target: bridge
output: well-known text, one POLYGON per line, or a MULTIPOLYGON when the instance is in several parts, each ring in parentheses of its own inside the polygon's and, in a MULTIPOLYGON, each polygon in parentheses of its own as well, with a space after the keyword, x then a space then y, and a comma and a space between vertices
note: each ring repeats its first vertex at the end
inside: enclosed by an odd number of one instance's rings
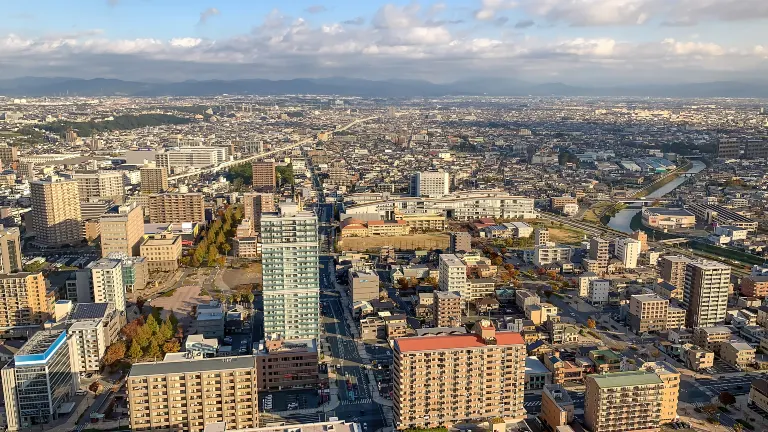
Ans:
MULTIPOLYGON (((167 177, 169 181, 174 181, 185 178, 197 176, 202 174, 219 172, 227 168, 256 160, 272 155, 299 147, 311 142, 315 141, 315 137, 310 137, 292 144, 245 158, 231 161, 224 162, 212 167, 167 177)), ((344 126, 335 128, 332 132, 339 132, 344 131, 358 124, 378 118, 380 116, 373 116, 355 120, 344 126)))
POLYGON ((655 203, 666 203, 673 202, 673 200, 658 198, 660 199, 629 199, 619 200, 617 201, 626 204, 636 204, 651 205, 655 203))
POLYGON ((690 239, 684 238, 675 238, 673 239, 661 240, 657 242, 660 243, 667 245, 678 245, 687 243, 691 240, 690 239))

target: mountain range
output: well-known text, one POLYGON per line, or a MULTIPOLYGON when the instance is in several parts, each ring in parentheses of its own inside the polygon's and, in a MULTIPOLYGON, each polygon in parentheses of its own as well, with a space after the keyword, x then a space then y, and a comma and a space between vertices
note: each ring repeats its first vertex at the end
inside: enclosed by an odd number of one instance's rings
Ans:
POLYGON ((0 80, 0 95, 19 97, 23 96, 32 97, 69 95, 74 96, 185 96, 244 95, 273 95, 296 94, 378 97, 424 97, 485 95, 494 96, 625 96, 687 98, 703 97, 768 98, 768 83, 752 83, 732 81, 724 81, 684 84, 629 85, 606 87, 575 86, 561 83, 536 84, 512 79, 470 79, 444 84, 440 84, 419 80, 372 80, 338 77, 331 78, 278 80, 256 79, 187 81, 167 83, 143 82, 98 78, 94 79, 24 77, 0 80))

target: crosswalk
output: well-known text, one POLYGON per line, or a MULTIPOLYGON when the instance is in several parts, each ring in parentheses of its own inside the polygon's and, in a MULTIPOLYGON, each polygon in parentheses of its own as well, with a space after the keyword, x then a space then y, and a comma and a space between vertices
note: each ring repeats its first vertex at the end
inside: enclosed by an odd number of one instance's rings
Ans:
POLYGON ((534 407, 539 406, 541 405, 541 401, 527 401, 529 402, 524 402, 524 407, 534 407))
POLYGON ((341 401, 341 405, 348 405, 367 404, 372 403, 372 399, 368 398, 364 398, 360 399, 355 399, 354 401, 350 400, 343 400, 341 401))

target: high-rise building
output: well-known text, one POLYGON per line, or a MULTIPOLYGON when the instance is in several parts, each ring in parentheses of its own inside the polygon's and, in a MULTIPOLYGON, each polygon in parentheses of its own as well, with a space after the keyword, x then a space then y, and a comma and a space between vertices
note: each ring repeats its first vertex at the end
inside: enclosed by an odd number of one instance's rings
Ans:
POLYGON ((655 294, 631 295, 629 306, 629 326, 635 333, 639 334, 649 332, 660 332, 666 330, 668 317, 669 301, 655 294))
POLYGON ((45 431, 45 425, 57 419, 59 415, 58 409, 75 395, 76 387, 76 375, 72 370, 66 330, 44 330, 34 334, 13 357, 13 360, 4 366, 1 371, 6 418, 8 431, 16 431, 27 428, 39 426, 45 431))
POLYGON ((610 257, 609 252, 609 244, 608 240, 602 239, 597 237, 590 239, 589 259, 596 261, 599 268, 602 272, 606 272, 610 257))
POLYGON ((115 212, 108 212, 101 216, 100 221, 101 245, 102 256, 104 257, 114 252, 123 253, 129 256, 138 256, 140 253, 140 247, 144 233, 144 224, 143 211, 142 207, 134 203, 129 205, 124 205, 117 207, 115 212))
POLYGON ((277 184, 276 175, 276 166, 275 162, 267 161, 261 161, 257 162, 254 162, 252 166, 252 186, 258 190, 263 188, 265 190, 271 190, 275 188, 277 184))
POLYGON ((259 405, 256 361, 254 356, 245 356, 218 358, 190 358, 179 352, 180 356, 173 356, 163 361, 134 364, 126 381, 128 400, 130 429, 134 431, 170 431, 183 430, 191 432, 203 432, 206 424, 224 422, 234 429, 244 429, 257 427, 259 405))
POLYGON ((81 280, 87 280, 89 284, 88 290, 82 289, 78 289, 78 302, 83 303, 112 303, 117 311, 124 312, 126 309, 126 291, 123 283, 122 266, 122 262, 118 260, 106 258, 102 258, 91 263, 84 269, 79 270, 88 277, 81 280))
POLYGON ((73 306, 69 314, 65 318, 69 325, 67 331, 69 336, 68 341, 72 364, 72 371, 76 373, 92 372, 99 371, 103 365, 102 361, 109 345, 118 340, 120 331, 125 322, 124 315, 117 311, 112 303, 78 303, 73 306))
POLYGON ((472 238, 470 233, 466 232, 450 232, 450 253, 470 252, 472 250, 471 241, 472 238))
POLYGON ((460 295, 454 292, 434 291, 433 296, 433 313, 436 327, 455 327, 461 325, 462 309, 462 300, 460 295))
POLYGON ((548 229, 544 227, 539 227, 534 230, 534 242, 533 246, 547 246, 550 241, 550 233, 548 229))
POLYGON ((453 254, 440 254, 438 267, 439 275, 438 279, 439 287, 441 291, 455 292, 459 293, 464 300, 468 300, 466 269, 466 264, 457 256, 453 254))
POLYGON ((111 200, 122 201, 125 191, 124 187, 123 176, 120 171, 89 171, 85 172, 78 172, 73 175, 73 179, 77 182, 79 195, 82 201, 86 201, 90 198, 113 199, 111 200))
POLYGON ((413 175, 411 182, 412 195, 418 197, 426 197, 437 198, 449 195, 450 191, 450 177, 448 172, 418 172, 413 175))
POLYGON ((703 261, 689 262, 686 266, 685 283, 682 303, 687 310, 686 319, 686 327, 690 328, 697 327, 706 327, 717 326, 725 321, 730 284, 731 267, 716 261, 703 261))
POLYGON ((305 211, 285 211, 290 206, 285 206, 280 213, 263 214, 261 221, 263 278, 264 324, 265 334, 284 339, 318 339, 320 327, 319 306, 319 260, 318 221, 314 213, 305 211))
POLYGON ((152 167, 144 167, 140 169, 141 185, 141 191, 144 193, 153 194, 165 192, 169 188, 168 179, 168 169, 165 167, 150 166, 152 167))
POLYGON ((633 269, 637 267, 637 264, 642 247, 642 243, 638 240, 630 238, 625 238, 616 240, 615 245, 615 253, 618 259, 622 261, 624 268, 633 269))
POLYGON ((665 385, 661 397, 661 404, 660 423, 670 422, 678 418, 677 412, 679 395, 680 379, 680 372, 672 365, 664 361, 657 362, 646 362, 641 366, 641 370, 643 370, 656 373, 665 385))
POLYGON ((397 338, 394 342, 394 405, 395 427, 399 429, 448 426, 469 421, 486 421, 496 418, 512 421, 524 419, 523 398, 525 382, 525 360, 526 354, 524 340, 518 332, 497 331, 489 320, 477 321, 471 334, 436 336, 424 336, 397 338))
POLYGON ((732 159, 739 158, 741 144, 738 139, 734 138, 720 138, 718 141, 716 155, 717 153, 717 158, 724 159, 732 159))
POLYGON ((205 210, 204 197, 202 193, 164 193, 160 194, 152 194, 149 198, 149 218, 151 223, 177 223, 190 222, 201 223, 205 221, 205 210))
POLYGON ((35 180, 35 164, 32 162, 20 162, 17 172, 25 181, 31 182, 35 180))
POLYGON ((645 432, 658 431, 661 423, 662 406, 664 402, 665 382, 655 373, 642 370, 636 371, 588 375, 585 379, 585 425, 591 432, 623 432, 640 431, 645 432))
POLYGON ((6 228, 0 223, 0 274, 8 274, 22 270, 22 257, 20 243, 20 232, 19 228, 13 227, 6 228))
MULTIPOLYGON (((648 236, 645 232, 641 230, 636 230, 638 231, 634 231, 630 237, 641 242, 641 251, 644 252, 648 250, 649 248, 648 240, 648 236)), ((656 263, 652 263, 650 264, 654 264, 656 263)))
POLYGON ((248 219, 250 222, 250 227, 252 232, 258 232, 260 229, 261 217, 263 213, 271 213, 276 211, 274 195, 271 193, 261 193, 256 192, 252 193, 246 193, 243 195, 244 213, 244 219, 248 219))
POLYGON ((54 297, 48 297, 45 279, 41 273, 32 273, 20 272, 0 276, 0 327, 31 326, 39 325, 46 321, 52 311, 54 297))
POLYGON ((80 200, 77 181, 53 180, 51 181, 37 181, 31 183, 32 221, 32 227, 36 237, 36 242, 50 246, 73 244, 79 243, 83 238, 82 233, 80 207, 80 200))
POLYGON ((658 262, 659 273, 659 277, 676 288, 681 293, 680 297, 675 297, 682 301, 682 292, 685 286, 686 265, 692 261, 688 257, 682 256, 667 255, 660 258, 658 262))

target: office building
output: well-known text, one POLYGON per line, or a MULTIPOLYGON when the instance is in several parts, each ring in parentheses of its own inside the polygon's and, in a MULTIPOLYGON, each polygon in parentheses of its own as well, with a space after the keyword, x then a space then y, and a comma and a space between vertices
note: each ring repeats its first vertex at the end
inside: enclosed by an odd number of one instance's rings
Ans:
POLYGON ((438 291, 433 291, 434 298, 432 303, 434 320, 436 327, 455 327, 461 325, 462 309, 462 299, 460 295, 454 292, 438 291))
POLYGON ((470 233, 464 232, 450 232, 450 253, 470 252, 472 249, 471 240, 472 238, 470 233))
POLYGON ((32 273, 20 272, 0 276, 0 328, 4 328, 24 326, 38 326, 48 319, 53 309, 53 293, 50 297, 47 292, 45 279, 42 273, 32 273))
POLYGON ((252 186, 257 190, 272 190, 277 186, 276 171, 276 166, 275 162, 269 161, 260 161, 252 163, 252 186))
POLYGON ((205 210, 204 197, 202 193, 187 193, 183 194, 171 193, 164 193, 150 195, 149 200, 149 215, 150 223, 177 223, 190 222, 201 223, 205 222, 205 210))
POLYGON ((195 313, 195 328, 197 334, 202 335, 206 338, 219 339, 224 337, 225 323, 225 316, 223 306, 217 301, 210 301, 209 304, 199 304, 195 313))
POLYGON ((147 259, 141 256, 129 257, 121 253, 111 253, 106 258, 114 260, 118 260, 121 262, 123 279, 123 284, 126 292, 132 292, 145 288, 149 280, 149 272, 147 259))
POLYGON ((108 212, 101 216, 100 220, 101 246, 102 256, 105 257, 111 253, 122 253, 130 257, 139 255, 144 233, 144 220, 142 207, 134 203, 129 205, 123 205, 116 208, 114 212, 108 212))
POLYGON ((73 175, 73 179, 77 182, 80 200, 86 201, 90 198, 107 199, 111 200, 122 201, 125 192, 122 173, 119 171, 90 171, 86 172, 78 172, 73 175))
POLYGON ((412 195, 416 197, 421 197, 440 198, 450 194, 450 175, 446 172, 416 172, 412 178, 412 195))
POLYGON ((591 432, 605 432, 658 431, 661 423, 661 416, 665 384, 659 376, 655 373, 644 371, 632 371, 593 375, 587 375, 585 379, 585 425, 591 432))
POLYGON ((317 339, 320 330, 319 303, 319 264, 318 221, 314 213, 305 211, 294 212, 290 206, 285 206, 280 213, 263 214, 261 222, 263 281, 264 321, 265 334, 284 339, 317 339))
POLYGON ((754 367, 755 361, 756 349, 744 342, 732 342, 728 341, 721 344, 719 353, 722 360, 733 367, 740 371, 744 371, 748 367, 754 367))
POLYGON ((79 303, 72 306, 66 320, 69 324, 67 331, 69 348, 71 355, 72 373, 98 372, 103 365, 102 361, 108 347, 113 343, 118 340, 121 327, 125 324, 125 315, 115 309, 112 303, 79 303))
POLYGON ((768 158, 768 141, 764 140, 750 140, 746 142, 743 158, 746 159, 764 159, 768 158))
POLYGON ((169 189, 168 178, 168 169, 165 167, 159 167, 155 166, 153 167, 144 167, 140 169, 141 189, 142 193, 151 194, 155 194, 164 192, 169 189))
POLYGON ((659 273, 659 277, 679 290, 680 296, 674 296, 672 297, 682 301, 682 293, 685 286, 685 282, 686 268, 687 264, 691 262, 689 258, 682 256, 667 255, 660 258, 658 262, 659 273))
POLYGON ((173 234, 151 234, 145 236, 140 248, 140 253, 142 257, 146 258, 148 269, 150 271, 175 271, 178 267, 182 252, 182 245, 181 236, 173 234))
POLYGON ((374 272, 354 271, 350 271, 350 282, 352 302, 376 300, 379 299, 379 285, 380 283, 378 274, 374 272))
POLYGON ((250 228, 252 232, 256 232, 260 231, 261 217, 263 213, 272 213, 276 211, 275 199, 273 193, 256 193, 247 193, 243 194, 244 213, 244 219, 248 219, 250 228))
POLYGON ((686 268, 685 283, 682 303, 687 310, 686 328, 715 326, 725 321, 730 285, 730 278, 731 270, 729 266, 718 262, 710 261, 698 261, 687 263, 686 268))
POLYGON ((436 336, 422 336, 399 338, 394 341, 394 412, 396 429, 446 427, 460 423, 484 421, 499 418, 509 421, 522 420, 525 416, 523 397, 525 382, 525 362, 526 354, 524 340, 518 332, 496 331, 490 321, 483 320, 477 322, 471 334, 436 336))
POLYGON ((590 239, 589 258, 597 262, 597 265, 601 272, 606 272, 610 256, 609 253, 609 244, 608 240, 602 239, 597 237, 590 239))
POLYGON ((452 254, 440 254, 438 267, 439 273, 438 282, 440 291, 457 292, 466 302, 468 295, 467 288, 466 265, 458 256, 452 254))
POLYGON ((30 184, 30 195, 32 206, 31 214, 32 228, 35 234, 36 242, 48 246, 74 245, 80 243, 83 238, 82 233, 80 207, 80 200, 77 182, 60 180, 36 181, 30 184))
POLYGON ((639 241, 631 238, 617 239, 615 245, 615 255, 622 263, 625 269, 633 269, 637 267, 637 263, 642 249, 642 243, 639 241))
POLYGON ((629 304, 629 328, 637 334, 652 332, 659 332, 667 330, 668 326, 668 317, 669 301, 655 294, 647 294, 643 295, 635 295, 631 296, 629 304))
POLYGON ((134 364, 126 381, 128 401, 130 429, 134 431, 183 430, 191 432, 202 432, 208 423, 224 422, 231 427, 241 429, 258 427, 258 373, 254 356, 216 358, 187 358, 183 356, 172 356, 164 361, 134 364))
POLYGON ((5 402, 6 430, 11 431, 38 427, 42 430, 46 429, 45 425, 59 418, 59 408, 73 397, 76 390, 77 379, 72 370, 66 330, 44 330, 33 334, 30 338, 14 356, 12 361, 5 365, 0 372, 2 378, 3 394, 5 402))
POLYGON ((6 228, 0 223, 0 274, 7 274, 17 272, 22 269, 22 256, 20 242, 20 232, 19 228, 13 227, 6 228))
POLYGON ((539 418, 549 429, 557 431, 559 427, 568 425, 574 421, 574 403, 566 389, 561 384, 550 384, 543 387, 542 394, 541 411, 539 418))
POLYGON ((256 352, 256 361, 258 373, 258 390, 263 391, 278 391, 296 388, 308 388, 319 384, 318 364, 319 360, 317 348, 317 342, 313 339, 302 340, 298 339, 287 341, 280 339, 273 339, 267 338, 256 352))
POLYGON ((548 229, 544 227, 539 227, 534 230, 534 242, 533 246, 547 246, 550 241, 550 233, 548 229))

